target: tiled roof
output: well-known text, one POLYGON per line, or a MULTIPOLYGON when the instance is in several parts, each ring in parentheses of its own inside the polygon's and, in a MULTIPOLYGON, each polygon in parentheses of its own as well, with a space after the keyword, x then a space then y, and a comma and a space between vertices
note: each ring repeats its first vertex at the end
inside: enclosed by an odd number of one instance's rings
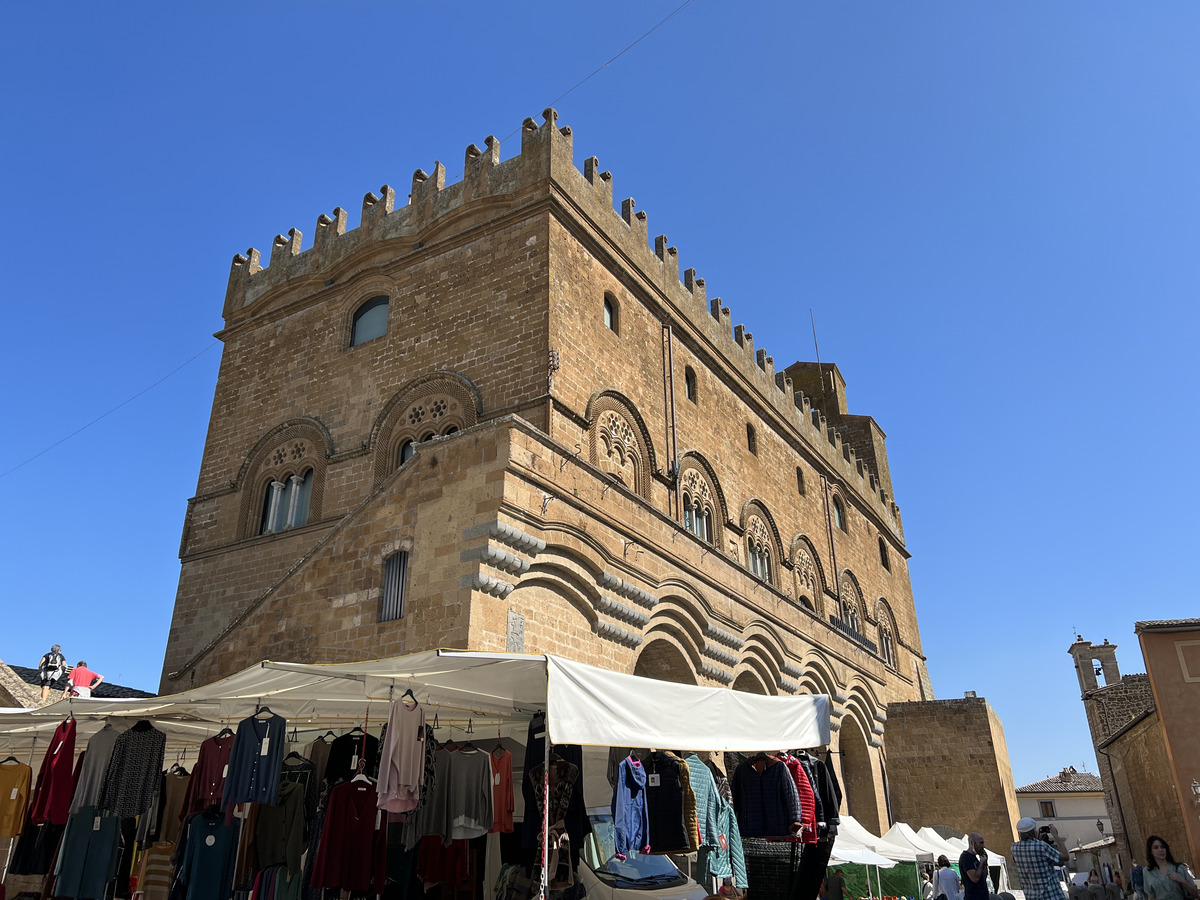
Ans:
POLYGON ((1099 792, 1103 790, 1101 780, 1097 775, 1086 772, 1070 772, 1065 775, 1062 773, 1015 789, 1017 793, 1062 793, 1085 792, 1099 792))
POLYGON ((1200 629, 1200 618, 1142 621, 1135 622, 1135 633, 1141 633, 1145 631, 1156 631, 1191 630, 1200 629))
MULTIPOLYGON (((93 692, 93 697, 100 698, 115 698, 124 699, 152 697, 157 695, 153 693, 104 681, 93 692)), ((35 686, 39 684, 39 669, 20 666, 10 665, 9 667, 22 681, 35 686)))

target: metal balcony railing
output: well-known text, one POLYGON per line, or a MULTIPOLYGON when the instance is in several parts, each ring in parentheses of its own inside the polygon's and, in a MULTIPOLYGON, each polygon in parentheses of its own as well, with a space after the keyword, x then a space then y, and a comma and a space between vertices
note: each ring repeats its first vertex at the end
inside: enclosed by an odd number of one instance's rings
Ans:
POLYGON ((873 654, 878 655, 878 649, 877 644, 869 639, 843 620, 830 613, 829 618, 830 623, 838 630, 849 638, 863 647, 873 654))

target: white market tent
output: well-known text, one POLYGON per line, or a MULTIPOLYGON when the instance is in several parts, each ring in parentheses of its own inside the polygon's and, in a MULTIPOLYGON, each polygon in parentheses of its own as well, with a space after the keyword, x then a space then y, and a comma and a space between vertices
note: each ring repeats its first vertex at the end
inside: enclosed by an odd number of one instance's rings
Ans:
POLYGON ((264 705, 288 719, 288 727, 323 729, 327 723, 385 720, 390 700, 410 688, 428 710, 439 711, 443 718, 527 721, 537 710, 545 711, 551 742, 604 746, 646 746, 693 750, 773 751, 783 748, 824 746, 830 742, 830 699, 824 695, 785 697, 756 695, 719 688, 675 684, 610 671, 553 656, 438 650, 400 657, 345 664, 311 665, 266 661, 224 679, 172 695, 131 699, 74 699, 35 710, 0 713, 0 745, 18 746, 21 737, 49 736, 69 712, 78 719, 81 738, 97 731, 108 718, 149 719, 175 739, 202 741, 219 726, 233 724, 264 705))
POLYGON ((936 851, 918 836, 911 827, 904 823, 894 823, 887 833, 883 834, 883 838, 897 845, 910 848, 916 852, 916 859, 921 862, 933 863, 941 851, 936 851))
POLYGON ((895 862, 917 862, 917 852, 912 848, 896 844, 872 834, 852 816, 840 816, 838 827, 838 833, 835 843, 835 848, 842 846, 843 842, 868 849, 895 862))
POLYGON ((959 848, 930 827, 925 825, 916 833, 926 844, 937 849, 938 856, 943 854, 950 858, 956 859, 965 847, 959 848))

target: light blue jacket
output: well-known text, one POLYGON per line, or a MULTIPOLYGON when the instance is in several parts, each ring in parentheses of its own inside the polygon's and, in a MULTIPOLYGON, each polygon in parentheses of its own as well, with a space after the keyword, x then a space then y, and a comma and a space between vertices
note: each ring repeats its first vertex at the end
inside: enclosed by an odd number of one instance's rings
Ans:
POLYGON ((649 837, 646 797, 646 772, 640 764, 635 765, 628 757, 621 762, 612 802, 612 812, 615 829, 615 851, 619 858, 624 858, 631 852, 643 852, 647 846, 649 837))

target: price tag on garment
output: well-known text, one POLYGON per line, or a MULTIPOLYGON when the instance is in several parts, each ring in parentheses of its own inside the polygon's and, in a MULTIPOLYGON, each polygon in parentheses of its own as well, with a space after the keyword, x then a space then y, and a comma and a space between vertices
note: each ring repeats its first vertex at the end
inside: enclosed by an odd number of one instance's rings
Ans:
POLYGON ((647 783, 649 787, 656 787, 660 786, 661 782, 661 776, 658 774, 649 774, 647 783))
POLYGON ((60 742, 53 752, 55 756, 61 750, 64 742, 60 740, 60 742))
POLYGON ((377 832, 380 828, 382 819, 382 810, 377 810, 375 824, 374 828, 377 832))
POLYGON ((205 844, 210 847, 214 846, 216 842, 216 837, 210 834, 205 837, 205 844))
POLYGON ((94 817, 93 826, 93 831, 99 831, 101 822, 101 817, 97 815, 94 817))
POLYGON ((17 799, 18 793, 18 788, 14 787, 11 792, 10 796, 10 800, 14 800, 17 799))
POLYGON ((222 774, 222 778, 226 778, 228 775, 229 765, 225 763, 222 774))
POLYGON ((501 774, 497 773, 494 776, 494 786, 501 786, 501 774))
POLYGON ((358 765, 359 759, 357 753, 352 756, 351 763, 351 768, 356 770, 358 765))
POLYGON ((727 835, 723 833, 718 835, 718 839, 720 846, 722 850, 728 850, 729 845, 727 835))
POLYGON ((270 739, 269 737, 264 737, 261 745, 260 752, 260 756, 264 756, 268 755, 270 739))
POLYGON ((534 739, 541 739, 546 736, 546 732, 544 730, 534 734, 534 739))

